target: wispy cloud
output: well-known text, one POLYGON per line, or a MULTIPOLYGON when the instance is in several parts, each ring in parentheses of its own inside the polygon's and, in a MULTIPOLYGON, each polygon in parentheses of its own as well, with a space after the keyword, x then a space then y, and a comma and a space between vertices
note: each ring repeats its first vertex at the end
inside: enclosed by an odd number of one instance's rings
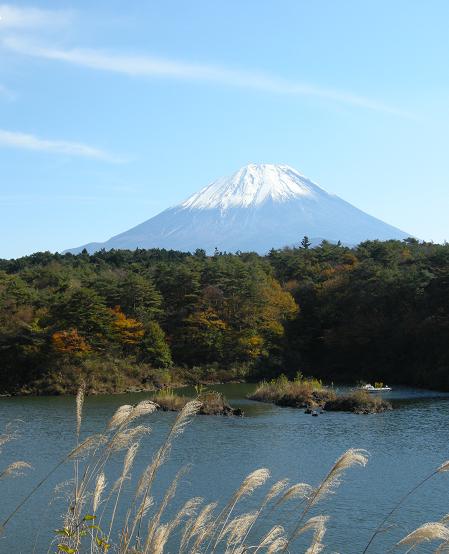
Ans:
POLYGON ((24 133, 5 130, 0 129, 0 147, 6 147, 36 151, 40 151, 71 156, 75 156, 96 159, 111 162, 118 162, 123 161, 105 151, 82 143, 72 142, 61 140, 50 140, 41 138, 31 134, 24 133))
POLYGON ((407 113, 395 107, 387 105, 367 97, 329 88, 325 88, 305 83, 295 82, 259 72, 235 70, 213 65, 208 65, 157 58, 147 55, 143 56, 115 54, 98 50, 80 49, 65 49, 41 46, 16 37, 6 37, 1 42, 3 47, 20 54, 40 58, 64 62, 84 67, 134 76, 161 77, 193 81, 206 82, 285 95, 298 95, 314 97, 385 113, 408 117, 407 113))
POLYGON ((27 29, 47 27, 56 27, 68 24, 72 19, 72 12, 65 10, 49 10, 32 7, 20 7, 8 4, 0 4, 0 29, 27 29))
POLYGON ((102 202, 104 203, 104 197, 100 197, 83 195, 45 195, 41 194, 12 194, 0 195, 0 206, 7 206, 42 205, 50 205, 55 203, 86 204, 96 204, 102 202))

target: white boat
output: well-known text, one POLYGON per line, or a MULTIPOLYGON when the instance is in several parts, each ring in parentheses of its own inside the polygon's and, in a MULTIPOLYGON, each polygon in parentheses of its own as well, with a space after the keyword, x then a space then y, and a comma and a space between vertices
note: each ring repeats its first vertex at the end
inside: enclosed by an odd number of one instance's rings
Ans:
POLYGON ((358 390, 361 390, 370 393, 374 393, 389 392, 392 390, 391 387, 386 386, 378 387, 372 386, 371 384, 367 384, 358 388, 358 390))

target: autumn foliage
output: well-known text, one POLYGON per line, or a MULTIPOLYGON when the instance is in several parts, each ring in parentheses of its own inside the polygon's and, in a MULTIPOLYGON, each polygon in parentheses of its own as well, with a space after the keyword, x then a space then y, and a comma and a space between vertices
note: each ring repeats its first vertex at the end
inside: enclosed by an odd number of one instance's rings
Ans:
POLYGON ((216 253, 212 257, 200 250, 190 253, 160 250, 108 251, 80 255, 40 253, 16 260, 0 260, 0 388, 7 390, 41 379, 43 371, 61 372, 61 366, 74 368, 73 375, 83 365, 91 375, 101 365, 113 368, 142 368, 143 376, 155 369, 179 368, 188 376, 210 371, 269 378, 283 372, 291 376, 300 368, 325 380, 347 382, 360 380, 449 388, 449 245, 422 243, 412 238, 402 241, 367 241, 353 248, 324 241, 315 248, 298 238, 297 246, 270 251, 265 257, 252 253, 216 253))
POLYGON ((136 345, 141 341, 145 333, 142 323, 132 318, 128 318, 121 310, 120 306, 115 306, 111 311, 114 317, 113 324, 113 331, 118 340, 124 345, 136 345))
POLYGON ((57 331, 53 333, 51 339, 53 347, 58 353, 65 354, 80 355, 90 353, 91 348, 84 338, 80 335, 76 329, 71 329, 67 331, 57 331))

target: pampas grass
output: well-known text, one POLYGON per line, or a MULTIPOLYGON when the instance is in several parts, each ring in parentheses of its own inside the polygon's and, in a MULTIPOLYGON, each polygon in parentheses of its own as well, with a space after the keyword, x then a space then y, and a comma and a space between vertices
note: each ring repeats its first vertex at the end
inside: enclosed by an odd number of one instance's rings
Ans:
MULTIPOLYGON (((57 530, 53 545, 58 553, 85 554, 104 554, 111 551, 117 554, 268 554, 287 552, 309 554, 318 554, 324 550, 328 517, 316 509, 341 483, 346 472, 356 467, 364 467, 368 460, 367 452, 360 449, 350 449, 339 457, 322 481, 316 486, 301 482, 291 485, 286 478, 270 483, 270 471, 265 468, 257 468, 244 478, 221 508, 218 502, 209 502, 195 495, 176 508, 178 488, 189 470, 188 466, 182 468, 155 494, 161 487, 154 487, 160 469, 168 459, 174 441, 179 438, 201 408, 201 401, 189 401, 177 416, 161 445, 149 454, 139 444, 149 432, 148 424, 136 421, 152 415, 158 406, 147 399, 134 406, 124 405, 117 409, 102 432, 81 439, 84 393, 82 389, 75 400, 75 445, 26 496, 3 522, 3 530, 26 502, 65 462, 77 462, 75 478, 69 482, 71 486, 66 513, 62 515, 62 527, 57 530), (137 456, 149 456, 143 474, 132 476, 137 456), (120 457, 121 473, 111 480, 111 464, 117 465, 116 457, 120 457), (123 491, 126 482, 133 492, 124 499, 123 491), (290 516, 286 517, 283 507, 287 502, 291 505, 290 516)), ((449 553, 449 516, 443 516, 440 521, 427 523, 410 532, 393 547, 411 550, 424 543, 434 541, 439 542, 436 553, 449 553)), ((393 508, 375 531, 365 548, 366 552, 386 522, 406 498, 432 477, 449 471, 449 460, 414 487, 393 508)), ((0 479, 17 475, 31 466, 26 462, 18 461, 9 465, 0 474, 0 479)), ((0 446, 7 444, 9 434, 0 435, 0 446)))
POLYGON ((101 497, 102 494, 106 486, 106 480, 105 475, 104 473, 100 473, 97 478, 95 487, 93 495, 92 508, 93 513, 95 514, 99 505, 101 497))
POLYGON ((3 470, 0 474, 0 480, 9 477, 17 477, 23 475, 23 469, 31 469, 32 466, 28 463, 23 461, 17 461, 12 463, 3 470))
POLYGON ((292 533, 291 533, 283 551, 287 550, 288 546, 300 535, 303 528, 302 523, 309 512, 317 503, 335 490, 340 483, 343 473, 352 467, 358 465, 363 467, 367 464, 368 460, 366 451, 359 449, 350 449, 338 458, 334 465, 320 484, 308 494, 306 505, 298 522, 292 533))
MULTIPOLYGON (((203 541, 206 537, 203 533, 207 527, 218 504, 214 502, 205 506, 198 515, 197 517, 193 517, 189 523, 185 527, 181 538, 179 552, 181 554, 188 546, 191 540, 196 537, 200 537, 203 541)), ((194 544, 196 549, 199 545, 200 541, 194 544)))
POLYGON ((290 500, 295 499, 304 499, 309 497, 313 490, 313 488, 311 485, 304 483, 298 483, 289 487, 284 493, 275 505, 278 506, 290 500))
POLYGON ((367 451, 360 449, 348 449, 336 462, 320 485, 314 491, 311 496, 307 509, 315 504, 336 489, 340 483, 343 473, 352 467, 358 465, 363 467, 368 463, 367 451))
POLYGON ((76 397, 76 436, 79 437, 81 428, 82 420, 82 414, 86 389, 86 386, 84 382, 82 382, 78 390, 76 397))
POLYGON ((432 523, 427 523, 421 526, 409 534, 396 544, 399 546, 410 546, 414 547, 424 542, 439 540, 449 541, 449 530, 446 526, 439 522, 430 522, 432 523))

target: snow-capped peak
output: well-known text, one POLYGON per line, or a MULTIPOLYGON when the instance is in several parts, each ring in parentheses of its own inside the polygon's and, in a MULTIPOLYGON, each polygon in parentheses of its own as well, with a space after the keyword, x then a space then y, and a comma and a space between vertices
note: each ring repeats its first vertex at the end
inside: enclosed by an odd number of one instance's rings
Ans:
POLYGON ((181 208, 194 209, 211 209, 218 208, 222 210, 238 207, 246 207, 258 205, 270 199, 276 202, 284 202, 291 199, 301 197, 314 197, 318 192, 325 193, 319 187, 294 169, 287 165, 261 164, 250 164, 243 167, 231 176, 218 179, 187 199, 181 204, 181 208))

